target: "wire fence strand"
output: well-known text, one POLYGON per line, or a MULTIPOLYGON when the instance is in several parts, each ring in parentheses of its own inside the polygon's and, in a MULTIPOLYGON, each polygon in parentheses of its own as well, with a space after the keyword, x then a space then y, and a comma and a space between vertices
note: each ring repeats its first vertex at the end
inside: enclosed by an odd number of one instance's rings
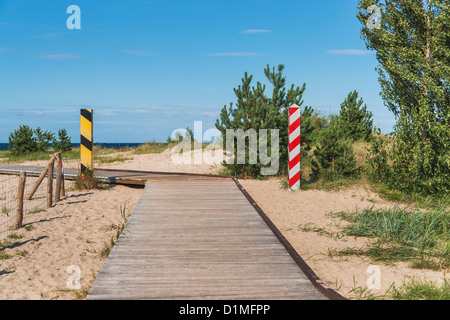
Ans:
MULTIPOLYGON (((16 217, 19 186, 19 176, 12 176, 0 175, 0 241, 2 241, 15 231, 16 228, 17 216, 16 217)), ((31 200, 24 200, 23 205, 23 224, 24 226, 33 221, 33 215, 42 211, 46 211, 47 207, 47 182, 43 181, 35 193, 31 200)), ((28 195, 37 180, 37 177, 26 176, 26 180, 24 198, 28 195)), ((52 185, 55 185, 54 180, 52 185)))

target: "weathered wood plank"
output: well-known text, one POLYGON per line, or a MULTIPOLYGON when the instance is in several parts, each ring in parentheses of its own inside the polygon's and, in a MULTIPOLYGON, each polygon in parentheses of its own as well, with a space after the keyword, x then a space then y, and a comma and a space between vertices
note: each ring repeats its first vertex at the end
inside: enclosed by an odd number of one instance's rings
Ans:
POLYGON ((165 181, 154 183, 148 183, 124 230, 103 266, 86 299, 272 299, 325 299, 325 296, 319 293, 256 211, 232 181, 214 181, 186 180, 182 183, 165 181))

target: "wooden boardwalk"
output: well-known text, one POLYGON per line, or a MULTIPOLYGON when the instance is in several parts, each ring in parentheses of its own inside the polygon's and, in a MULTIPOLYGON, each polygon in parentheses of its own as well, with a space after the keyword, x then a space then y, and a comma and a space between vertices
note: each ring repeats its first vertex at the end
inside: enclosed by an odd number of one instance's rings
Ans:
MULTIPOLYGON (((166 181, 171 180, 175 181, 194 180, 196 181, 201 180, 209 180, 214 179, 223 180, 225 177, 221 177, 203 174, 190 174, 167 172, 156 172, 142 171, 95 168, 95 176, 102 181, 114 184, 135 185, 145 185, 146 181, 166 181)), ((18 164, 0 164, 0 174, 17 174, 20 172, 26 172, 28 176, 39 176, 45 167, 41 166, 26 166, 18 164)), ((80 173, 79 169, 69 168, 64 168, 65 179, 73 179, 80 173)), ((56 169, 53 174, 56 175, 56 169)))
POLYGON ((199 177, 199 179, 163 180, 148 182, 123 231, 102 268, 87 297, 88 300, 109 299, 168 299, 173 300, 222 299, 274 300, 278 299, 319 300, 328 298, 315 287, 232 179, 206 180, 199 177))

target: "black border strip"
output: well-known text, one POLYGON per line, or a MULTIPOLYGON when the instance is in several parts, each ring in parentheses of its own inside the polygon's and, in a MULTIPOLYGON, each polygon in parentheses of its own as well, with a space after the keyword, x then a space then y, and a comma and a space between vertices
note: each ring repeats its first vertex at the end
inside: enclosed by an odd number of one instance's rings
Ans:
POLYGON ((86 138, 85 136, 81 135, 80 134, 81 145, 83 146, 91 152, 93 151, 93 142, 86 138))
POLYGON ((92 123, 92 112, 87 109, 81 109, 81 116, 82 116, 87 120, 92 123))
POLYGON ((305 274, 312 283, 316 289, 327 297, 331 300, 347 300, 347 299, 335 291, 325 286, 323 282, 320 279, 301 257, 279 230, 272 222, 264 212, 258 205, 254 200, 242 186, 236 178, 232 177, 233 180, 241 191, 246 197, 247 199, 259 214, 285 248, 296 263, 305 274))

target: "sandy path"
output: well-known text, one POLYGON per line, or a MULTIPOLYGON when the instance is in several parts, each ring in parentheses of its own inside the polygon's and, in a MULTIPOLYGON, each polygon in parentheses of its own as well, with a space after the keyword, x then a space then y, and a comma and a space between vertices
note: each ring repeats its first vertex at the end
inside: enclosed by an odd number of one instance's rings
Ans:
MULTIPOLYGON (((84 295, 90 288, 105 259, 99 258, 99 253, 115 234, 116 230, 108 230, 108 226, 121 223, 119 207, 128 201, 128 214, 137 202, 142 190, 121 186, 117 186, 109 190, 81 191, 69 191, 66 198, 48 211, 37 213, 27 219, 26 223, 33 226, 33 230, 29 231, 22 229, 15 232, 20 238, 13 247, 0 248, 0 255, 4 253, 9 254, 12 258, 0 261, 0 299, 76 299, 74 292, 84 295), (70 276, 66 271, 73 264, 81 269, 81 282, 82 290, 67 290, 67 281, 70 276)), ((440 282, 445 275, 441 272, 410 269, 405 262, 389 265, 371 262, 368 258, 352 257, 332 257, 328 255, 329 250, 340 249, 348 247, 362 247, 366 240, 343 237, 338 233, 343 223, 329 214, 333 212, 352 211, 358 208, 362 209, 370 206, 381 207, 394 205, 382 200, 375 194, 362 188, 350 188, 333 192, 315 190, 291 192, 282 189, 278 179, 263 181, 242 179, 241 183, 319 277, 331 288, 335 289, 345 297, 357 298, 359 294, 358 288, 367 287, 367 281, 372 274, 368 272, 368 267, 375 265, 380 270, 381 280, 381 289, 372 290, 371 294, 384 294, 392 283, 399 285, 410 276, 440 282), (328 233, 308 232, 302 231, 299 227, 306 226, 324 229, 328 233)), ((132 155, 124 152, 121 156, 133 158, 124 162, 94 165, 97 167, 155 171, 203 173, 217 173, 222 165, 200 164, 174 164, 171 160, 170 150, 160 154, 132 155)), ((65 167, 78 168, 78 161, 65 161, 65 167)), ((45 165, 46 161, 23 163, 24 164, 45 165)), ((193 159, 192 154, 186 154, 186 157, 193 159)))
POLYGON ((13 257, 0 261, 0 299, 73 299, 77 297, 74 292, 84 295, 82 291, 90 288, 105 259, 98 256, 100 252, 115 234, 116 230, 109 230, 111 225, 119 225, 122 221, 120 213, 120 206, 127 204, 127 213, 130 213, 140 196, 142 190, 120 186, 116 186, 109 190, 81 191, 69 191, 68 196, 51 209, 26 217, 25 227, 33 227, 29 232, 24 228, 13 232, 21 239, 9 240, 15 244, 0 251, 13 257), (68 267, 73 265, 78 266, 81 273, 81 290, 68 290, 67 281, 71 275, 66 272, 68 267))
POLYGON ((444 272, 412 269, 408 267, 407 263, 397 263, 393 265, 388 265, 378 262, 373 262, 366 258, 348 256, 344 257, 328 257, 329 250, 340 250, 348 247, 357 248, 363 247, 366 243, 366 239, 343 236, 339 232, 345 223, 339 219, 328 214, 343 211, 353 211, 358 208, 362 209, 374 206, 376 208, 390 207, 394 205, 382 200, 374 193, 361 188, 354 187, 334 192, 314 190, 291 192, 280 188, 281 184, 278 180, 261 181, 255 180, 245 180, 239 181, 307 263, 325 284, 347 298, 357 298, 360 293, 359 289, 367 287, 369 278, 374 275, 374 271, 368 268, 372 266, 379 267, 381 284, 380 289, 372 289, 370 295, 383 295, 393 282, 398 288, 404 281, 413 278, 430 280, 440 284, 445 276, 444 272), (304 227, 306 226, 325 229, 326 233, 300 231, 299 226, 304 227))

